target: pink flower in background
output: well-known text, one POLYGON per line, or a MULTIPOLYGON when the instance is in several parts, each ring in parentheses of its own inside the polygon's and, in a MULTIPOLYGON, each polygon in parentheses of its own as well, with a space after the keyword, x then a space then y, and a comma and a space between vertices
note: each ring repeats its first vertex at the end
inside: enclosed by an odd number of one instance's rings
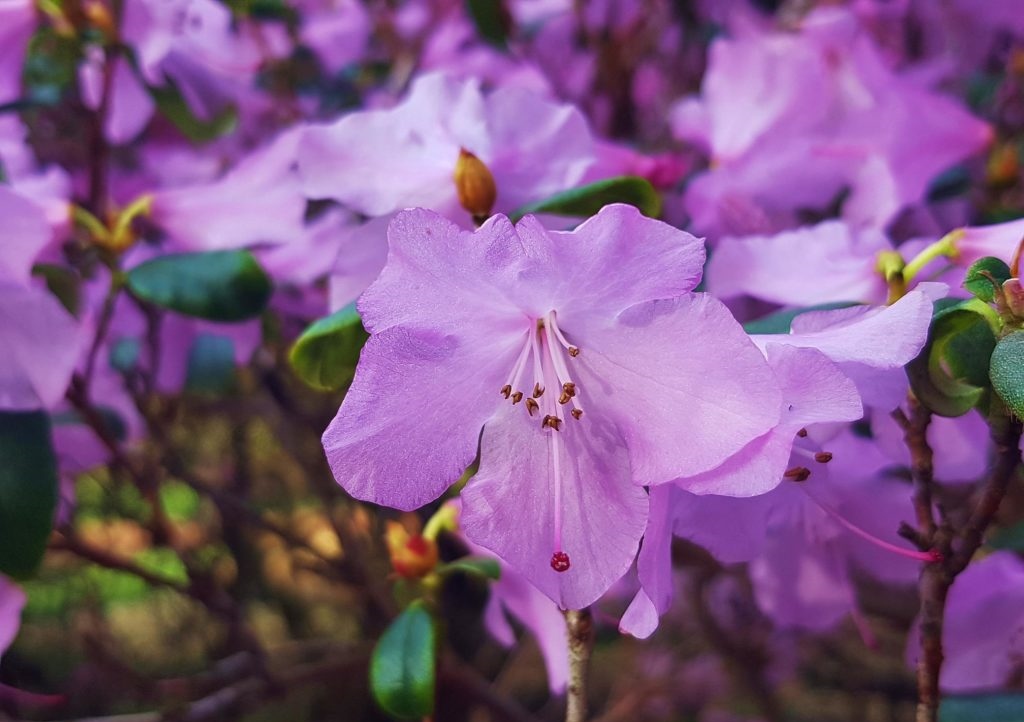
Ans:
POLYGON ((0 574, 0 658, 14 641, 19 629, 21 620, 21 613, 26 601, 25 593, 4 576, 0 574))
POLYGON ((463 527, 469 540, 494 552, 563 607, 578 608, 591 603, 628 569, 647 520, 647 496, 641 487, 712 469, 778 421, 780 396, 769 367, 722 305, 709 297, 691 293, 702 271, 703 247, 693 236, 644 217, 630 206, 609 206, 571 233, 548 232, 529 216, 514 227, 501 215, 491 218, 475 233, 467 233, 435 214, 415 210, 399 215, 389 229, 390 253, 383 273, 358 302, 370 336, 350 391, 322 440, 336 479, 355 497, 409 510, 439 497, 474 459, 482 426, 480 470, 463 492, 463 527), (690 343, 664 344, 666 338, 690 338, 690 343), (684 449, 672 440, 691 439, 684 449))
POLYGON ((10 103, 20 98, 22 94, 21 81, 26 51, 31 37, 37 25, 35 6, 31 0, 0 0, 0 104, 10 103))

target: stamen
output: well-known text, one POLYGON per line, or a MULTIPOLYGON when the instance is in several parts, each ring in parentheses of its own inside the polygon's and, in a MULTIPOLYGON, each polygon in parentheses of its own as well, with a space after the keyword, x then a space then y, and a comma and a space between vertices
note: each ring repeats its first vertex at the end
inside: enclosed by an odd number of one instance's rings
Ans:
POLYGON ((799 466, 795 466, 785 471, 783 475, 787 480, 798 482, 804 482, 809 478, 811 474, 810 470, 805 467, 799 466))
MULTIPOLYGON (((538 382, 536 382, 534 388, 532 395, 533 399, 537 399, 541 397, 546 389, 538 382)), ((539 362, 539 359, 535 359, 535 363, 539 362)))
POLYGON ((557 324, 555 312, 553 311, 548 314, 546 326, 551 327, 562 346, 566 348, 571 357, 575 357, 579 355, 580 349, 569 343, 560 329, 557 324))
POLYGON ((503 386, 500 392, 506 400, 509 399, 512 391, 512 386, 509 384, 505 384, 507 385, 503 386))
POLYGON ((527 398, 525 406, 528 412, 531 417, 533 416, 535 411, 539 410, 539 405, 534 398, 527 398))
MULTIPOLYGON (((549 436, 549 447, 552 460, 552 466, 554 493, 553 544, 555 551, 551 560, 551 565, 554 570, 561 573, 567 571, 571 564, 568 556, 562 549, 562 472, 560 459, 561 455, 561 436, 552 432, 549 436)), ((557 425, 553 428, 557 430, 557 425)))
POLYGON ((533 344, 534 335, 532 331, 528 331, 526 340, 519 354, 508 379, 501 390, 502 395, 507 399, 511 396, 512 390, 518 386, 533 344))
POLYGON ((568 403, 573 397, 567 393, 563 391, 560 395, 558 401, 559 404, 564 405, 568 403))
POLYGON ((580 353, 580 348, 573 346, 569 346, 567 349, 568 354, 572 357, 577 357, 580 353))
POLYGON ((573 408, 570 412, 574 419, 579 420, 583 414, 582 410, 578 408, 573 408))
POLYGON ((511 399, 514 406, 516 404, 523 400, 524 395, 522 391, 517 391, 512 394, 511 399))
POLYGON ((849 531, 876 546, 900 556, 927 563, 934 563, 942 560, 942 554, 935 549, 924 552, 904 548, 883 540, 858 526, 843 516, 840 512, 811 493, 808 485, 801 486, 812 501, 849 531))
POLYGON ((556 416, 548 414, 542 419, 542 428, 550 428, 558 431, 563 420, 556 416))
POLYGON ((558 400, 563 406, 571 400, 573 407, 582 410, 582 406, 576 398, 576 386, 568 370, 566 362, 555 343, 556 338, 560 332, 554 319, 554 312, 548 314, 547 321, 544 325, 545 337, 547 344, 547 354, 557 378, 562 387, 562 392, 558 400))
POLYGON ((576 393, 576 384, 571 382, 567 382, 562 384, 562 391, 570 397, 575 397, 576 393))
POLYGON ((804 438, 808 436, 808 432, 806 428, 800 428, 802 429, 798 430, 796 435, 801 438, 804 438))
POLYGON ((825 464, 831 461, 834 455, 830 452, 825 451, 821 451, 814 454, 814 460, 819 463, 825 464))

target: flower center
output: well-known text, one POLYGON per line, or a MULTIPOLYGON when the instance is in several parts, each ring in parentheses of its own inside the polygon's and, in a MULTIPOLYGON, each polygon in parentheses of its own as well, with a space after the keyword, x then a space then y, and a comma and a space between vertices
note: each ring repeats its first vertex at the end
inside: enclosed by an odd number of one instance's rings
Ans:
POLYGON ((568 415, 578 422, 583 415, 578 386, 570 371, 571 361, 580 355, 580 349, 570 343, 558 325, 555 310, 531 322, 521 350, 501 394, 515 405, 525 401, 524 407, 529 416, 538 418, 542 432, 546 432, 554 493, 554 513, 553 552, 550 565, 556 572, 566 572, 571 566, 570 556, 562 547, 562 457, 564 450, 560 433, 568 415), (532 380, 533 385, 528 394, 523 389, 523 383, 532 380))

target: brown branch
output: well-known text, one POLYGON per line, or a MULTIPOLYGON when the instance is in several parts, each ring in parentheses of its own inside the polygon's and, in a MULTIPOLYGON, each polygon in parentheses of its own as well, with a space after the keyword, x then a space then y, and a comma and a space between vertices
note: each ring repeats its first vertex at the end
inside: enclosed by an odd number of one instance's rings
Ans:
POLYGON ((934 481, 933 452, 927 439, 927 433, 932 417, 931 412, 911 395, 908 401, 910 412, 909 419, 899 407, 891 415, 904 432, 904 439, 911 456, 911 472, 914 483, 914 494, 913 501, 917 519, 917 527, 924 540, 934 536, 936 528, 932 505, 932 489, 934 481))
POLYGON ((589 661, 594 642, 593 619, 589 609, 567 610, 565 614, 569 653, 569 676, 567 692, 566 722, 584 722, 587 718, 587 685, 589 661))

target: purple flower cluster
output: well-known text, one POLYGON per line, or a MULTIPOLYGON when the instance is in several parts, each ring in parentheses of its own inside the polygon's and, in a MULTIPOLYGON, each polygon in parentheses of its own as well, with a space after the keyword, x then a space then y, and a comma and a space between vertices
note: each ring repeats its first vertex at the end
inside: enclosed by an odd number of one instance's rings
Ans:
MULTIPOLYGON (((916 459, 899 425, 917 402, 905 369, 929 346, 934 312, 971 295, 963 286, 972 263, 993 255, 1015 270, 1024 228, 1020 157, 1006 161, 1006 145, 1024 149, 1024 81, 1024 11, 1012 1, 810 3, 807 12, 766 14, 757 2, 696 2, 684 21, 669 2, 518 0, 501 3, 501 37, 457 1, 419 0, 402 3, 300 0, 263 15, 217 0, 86 0, 70 4, 0 0, 0 412, 44 412, 62 479, 114 462, 118 448, 141 448, 154 432, 153 401, 185 394, 202 349, 225 348, 229 368, 275 364, 270 337, 290 344, 317 318, 355 312, 369 336, 321 443, 337 483, 354 499, 409 512, 457 497, 456 534, 479 555, 498 558, 506 574, 494 586, 484 620, 502 644, 515 641, 506 611, 539 636, 554 690, 566 687, 564 611, 610 601, 623 632, 647 638, 670 609, 685 573, 673 564, 673 544, 698 544, 724 566, 746 565, 758 608, 778 629, 823 632, 851 616, 870 642, 857 591, 859 580, 905 588, 944 556, 899 528, 915 520, 916 459), (250 311, 236 312, 242 280, 212 275, 225 258, 247 263, 274 291, 250 311), (973 77, 1010 67, 997 109, 964 100, 973 77), (190 258, 200 262, 171 292, 153 292, 148 272, 190 258), (67 106, 90 135, 77 152, 66 149, 53 109, 67 106), (58 90, 37 77, 45 64, 70 64, 58 90), (87 411, 117 417, 117 442, 87 411), (716 30, 714 40, 698 39, 695 27, 716 30), (648 200, 621 192, 626 180, 648 200)), ((1024 561, 1007 549, 971 563, 951 587, 946 612, 946 691, 997 689, 1020 677, 1024 655, 1024 561)), ((956 499, 969 499, 992 467, 987 405, 954 418, 936 417, 926 429, 934 479, 956 499)), ((0 654, 14 640, 25 595, 0 574, 0 654)), ((54 514, 66 520, 75 507, 66 497, 54 514)))

